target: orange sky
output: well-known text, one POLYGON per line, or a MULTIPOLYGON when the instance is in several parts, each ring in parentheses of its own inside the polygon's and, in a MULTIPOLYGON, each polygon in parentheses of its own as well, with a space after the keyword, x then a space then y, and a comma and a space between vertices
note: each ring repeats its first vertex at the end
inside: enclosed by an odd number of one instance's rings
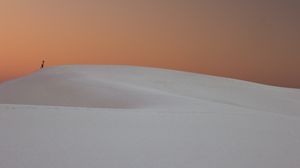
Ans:
POLYGON ((38 69, 42 59, 46 59, 46 66, 69 64, 124 64, 162 67, 211 74, 253 81, 281 86, 300 88, 300 80, 299 76, 300 70, 300 2, 289 0, 284 1, 268 0, 263 1, 255 0, 248 2, 248 0, 193 0, 189 1, 183 0, 127 0, 113 0, 107 1, 79 0, 4 0, 0 2, 0 81, 11 79, 29 73, 38 69))

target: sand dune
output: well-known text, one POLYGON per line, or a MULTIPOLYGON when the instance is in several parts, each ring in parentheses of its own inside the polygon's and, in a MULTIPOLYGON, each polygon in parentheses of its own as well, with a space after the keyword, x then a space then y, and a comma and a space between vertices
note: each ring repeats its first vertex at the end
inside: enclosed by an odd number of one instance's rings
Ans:
POLYGON ((300 96, 300 91, 297 89, 291 89, 275 87, 242 81, 205 75, 176 71, 151 68, 134 67, 126 66, 62 66, 58 67, 45 69, 28 76, 12 81, 0 85, 0 103, 11 104, 45 105, 58 106, 92 107, 101 108, 152 108, 157 106, 170 108, 170 106, 178 106, 204 104, 211 104, 213 108, 221 104, 279 113, 286 113, 298 115, 300 96))
POLYGON ((185 167, 206 167, 251 168, 255 167, 270 168, 280 168, 284 167, 295 168, 300 167, 300 90, 276 87, 226 78, 163 69, 123 66, 73 66, 50 67, 37 72, 31 75, 1 84, 0 89, 0 167, 12 168, 19 167, 49 167, 54 168, 105 167, 109 168, 116 167, 164 167, 168 168, 185 167))

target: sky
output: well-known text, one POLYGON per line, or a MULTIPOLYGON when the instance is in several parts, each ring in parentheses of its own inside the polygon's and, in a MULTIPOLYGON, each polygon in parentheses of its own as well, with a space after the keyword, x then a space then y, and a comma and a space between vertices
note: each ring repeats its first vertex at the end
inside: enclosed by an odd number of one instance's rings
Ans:
POLYGON ((46 59, 46 66, 52 66, 68 64, 120 64, 157 67, 188 71, 227 77, 286 87, 300 88, 300 1, 296 0, 170 0, 109 0, 105 1, 99 0, 0 0, 0 81, 6 81, 38 70, 42 60, 46 59))

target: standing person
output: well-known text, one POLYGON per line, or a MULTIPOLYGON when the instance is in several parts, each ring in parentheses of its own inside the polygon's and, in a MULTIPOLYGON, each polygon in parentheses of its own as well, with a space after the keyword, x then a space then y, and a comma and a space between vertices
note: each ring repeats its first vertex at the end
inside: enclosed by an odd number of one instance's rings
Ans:
POLYGON ((40 69, 43 69, 44 68, 45 60, 43 60, 41 65, 40 69))

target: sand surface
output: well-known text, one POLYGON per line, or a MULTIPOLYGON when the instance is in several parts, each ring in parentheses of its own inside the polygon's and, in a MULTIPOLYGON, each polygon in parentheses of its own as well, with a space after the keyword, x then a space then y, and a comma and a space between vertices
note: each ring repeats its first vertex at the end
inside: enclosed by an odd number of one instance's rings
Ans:
POLYGON ((7 168, 143 168, 246 168, 300 168, 300 90, 270 86, 226 78, 176 71, 161 69, 125 66, 77 66, 73 65, 48 68, 16 80, 10 81, 0 84, 0 167, 7 168))

